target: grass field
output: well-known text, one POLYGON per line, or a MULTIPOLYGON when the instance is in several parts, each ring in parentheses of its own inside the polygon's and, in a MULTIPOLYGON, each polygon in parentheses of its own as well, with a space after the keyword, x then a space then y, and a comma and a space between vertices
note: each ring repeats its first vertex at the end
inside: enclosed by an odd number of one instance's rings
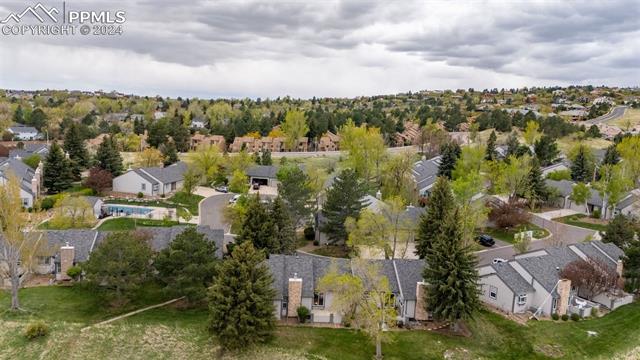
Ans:
POLYGON ((179 223, 175 221, 156 220, 150 219, 141 219, 125 217, 116 218, 107 220, 101 224, 98 228, 98 230, 105 231, 115 231, 132 230, 136 228, 145 227, 168 227, 178 225, 179 223))
POLYGON ((591 148, 598 149, 605 149, 613 143, 605 139, 599 138, 590 138, 579 140, 573 135, 568 136, 564 137, 557 140, 558 148, 565 154, 569 152, 576 144, 581 143, 591 148))
MULTIPOLYGON (((27 311, 18 313, 0 312, 0 359, 214 359, 329 359, 344 360, 371 359, 375 347, 361 332, 345 329, 298 327, 278 327, 274 341, 268 345, 241 353, 221 355, 206 330, 207 314, 206 309, 182 310, 171 307, 154 309, 107 325, 79 331, 84 327, 146 305, 161 302, 166 299, 156 285, 142 288, 139 299, 119 310, 109 309, 92 291, 79 287, 44 287, 21 290, 22 307, 27 311), (33 319, 43 319, 50 327, 51 333, 45 338, 28 342, 22 335, 23 327, 33 319)), ((383 345, 384 359, 441 359, 446 355, 450 359, 615 359, 617 353, 627 353, 640 341, 640 304, 631 304, 602 318, 575 322, 530 321, 527 326, 522 326, 493 313, 484 311, 467 324, 472 334, 469 338, 443 335, 434 332, 397 330, 389 333, 389 339, 383 345), (598 335, 590 338, 586 331, 596 331, 598 335)), ((8 308, 9 298, 7 293, 0 293, 0 309, 8 308)))
POLYGON ((495 238, 509 243, 515 243, 514 236, 515 234, 521 232, 531 230, 533 231, 533 238, 538 239, 543 238, 549 235, 548 231, 532 223, 528 223, 514 228, 506 229, 497 228, 489 227, 484 228, 482 232, 491 236, 495 238))
POLYGON ((627 131, 639 125, 640 125, 640 109, 633 109, 629 108, 625 110, 624 115, 620 118, 609 122, 609 124, 619 126, 623 131, 627 131))
POLYGON ((563 217, 552 219, 554 220, 566 224, 594 230, 599 231, 606 231, 606 225, 583 221, 590 218, 585 215, 581 214, 574 214, 576 215, 571 215, 563 217))

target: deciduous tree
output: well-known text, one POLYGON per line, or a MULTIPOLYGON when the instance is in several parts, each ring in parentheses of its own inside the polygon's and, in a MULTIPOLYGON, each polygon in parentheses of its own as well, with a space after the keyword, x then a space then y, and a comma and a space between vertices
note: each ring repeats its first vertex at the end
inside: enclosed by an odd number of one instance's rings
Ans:
POLYGON ((309 130, 306 117, 303 112, 294 110, 289 110, 286 115, 284 121, 281 126, 282 131, 285 135, 285 147, 292 152, 295 148, 300 138, 305 137, 309 130))
POLYGON ((617 288, 618 276, 615 269, 600 259, 592 259, 590 258, 586 260, 581 259, 573 261, 565 266, 560 272, 560 277, 571 280, 572 287, 577 287, 579 295, 591 300, 597 295, 602 292, 611 290, 617 288))

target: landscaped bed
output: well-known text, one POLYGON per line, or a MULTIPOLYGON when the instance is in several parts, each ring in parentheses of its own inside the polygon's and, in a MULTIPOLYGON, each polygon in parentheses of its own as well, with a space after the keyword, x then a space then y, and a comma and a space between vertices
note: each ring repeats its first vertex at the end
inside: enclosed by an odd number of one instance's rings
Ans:
POLYGON ((143 227, 169 227, 179 225, 178 221, 163 220, 145 219, 126 217, 122 217, 105 220, 98 228, 98 230, 107 231, 115 231, 132 230, 136 228, 143 227))
MULTIPOLYGON (((21 359, 47 358, 56 359, 148 359, 173 358, 196 359, 325 359, 356 360, 372 358, 375 350, 373 342, 362 333, 348 329, 319 328, 304 326, 278 326, 272 343, 238 353, 221 354, 207 330, 207 308, 181 310, 179 306, 168 306, 147 311, 107 325, 79 331, 84 327, 142 307, 163 302, 168 299, 158 286, 144 286, 137 297, 124 307, 116 309, 110 307, 100 299, 94 291, 76 286, 69 287, 47 286, 21 290, 22 311, 15 313, 4 312, 9 307, 10 296, 5 292, 0 292, 0 358, 21 359), (23 338, 23 329, 31 320, 44 320, 51 330, 47 337, 30 341, 23 338)), ((489 311, 482 311, 466 325, 472 335, 466 337, 445 335, 434 331, 402 330, 388 332, 382 348, 385 359, 554 359, 616 359, 637 346, 636 340, 640 335, 640 304, 636 303, 623 307, 602 318, 579 321, 534 321, 522 326, 489 311), (596 336, 589 336, 587 331, 596 332, 596 336)))
POLYGON ((503 228, 487 227, 480 232, 491 236, 495 239, 501 240, 512 244, 515 243, 514 235, 518 233, 525 231, 533 231, 533 235, 534 239, 539 239, 547 237, 549 235, 549 231, 531 223, 529 223, 510 228, 503 228))
POLYGON ((570 225, 581 227, 598 231, 606 231, 607 222, 599 219, 594 219, 587 216, 583 214, 576 214, 567 216, 553 219, 555 221, 570 225))

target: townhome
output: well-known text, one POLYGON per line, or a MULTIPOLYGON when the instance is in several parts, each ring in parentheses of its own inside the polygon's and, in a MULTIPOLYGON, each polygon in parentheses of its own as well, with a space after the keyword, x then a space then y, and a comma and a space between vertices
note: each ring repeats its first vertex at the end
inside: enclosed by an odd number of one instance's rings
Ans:
POLYGON ((318 151, 339 151, 340 136, 333 133, 328 130, 320 139, 318 146, 318 151))
MULTIPOLYGON (((243 148, 250 152, 270 151, 271 152, 282 152, 289 151, 285 145, 286 141, 284 137, 267 137, 257 138, 245 136, 246 137, 236 137, 230 147, 230 152, 240 152, 243 148)), ((304 152, 308 150, 308 139, 304 137, 299 138, 292 151, 304 152)))
MULTIPOLYGON (((352 260, 335 258, 305 254, 297 255, 271 255, 266 262, 274 278, 273 286, 276 293, 274 300, 274 313, 277 319, 283 320, 297 317, 297 309, 301 306, 307 307, 311 313, 311 322, 338 324, 342 322, 342 314, 334 312, 331 307, 335 294, 319 292, 318 286, 320 279, 333 267, 341 274, 360 275, 352 260)), ((381 274, 386 277, 389 282, 391 292, 389 296, 393 302, 398 313, 398 320, 403 322, 428 320, 429 316, 424 309, 424 284, 422 280, 422 273, 425 264, 423 260, 393 259, 395 260, 367 260, 379 267, 381 274)))
POLYGON ((191 138, 191 142, 190 147, 194 150, 201 146, 218 146, 222 152, 226 150, 226 142, 224 137, 220 135, 204 135, 199 133, 195 133, 191 138))
POLYGON ((428 196, 430 190, 435 183, 439 172, 439 168, 441 160, 441 156, 437 156, 433 158, 421 160, 415 163, 412 170, 412 176, 414 180, 416 192, 421 196, 428 196))
POLYGON ((187 169, 187 164, 181 161, 165 167, 153 167, 132 169, 113 179, 112 183, 114 192, 133 194, 141 193, 147 196, 162 196, 179 191, 182 187, 185 173, 187 169))
POLYGON ((35 169, 33 169, 17 158, 11 158, 0 161, 0 184, 5 184, 8 180, 10 175, 16 176, 19 182, 20 190, 20 196, 22 203, 25 208, 29 208, 33 207, 35 202, 39 197, 42 190, 42 163, 35 169))
POLYGON ((396 133, 394 136, 394 142, 396 146, 416 145, 419 143, 420 131, 420 126, 413 122, 406 122, 404 125, 404 131, 401 133, 396 133))
POLYGON ((14 139, 19 140, 36 140, 40 138, 40 133, 33 127, 20 124, 15 125, 10 127, 6 130, 11 134, 12 134, 14 139))
POLYGON ((590 214, 596 211, 600 212, 605 219, 609 219, 619 214, 635 216, 640 216, 640 208, 637 204, 640 199, 640 189, 635 189, 626 193, 622 196, 620 201, 611 208, 609 204, 602 198, 597 190, 591 188, 589 197, 585 204, 577 204, 571 198, 573 188, 577 183, 567 180, 557 180, 545 179, 546 186, 556 189, 559 196, 557 203, 561 208, 567 209, 571 209, 578 212, 587 212, 590 214))
POLYGON ((590 316, 591 309, 603 306, 612 310, 632 301, 634 297, 614 288, 596 295, 591 302, 581 298, 578 289, 571 285, 571 281, 560 276, 562 270, 569 264, 578 260, 598 260, 604 262, 622 276, 622 250, 613 244, 595 241, 560 247, 553 247, 517 255, 514 260, 479 267, 481 300, 491 306, 507 313, 518 314, 530 313, 536 316, 549 316, 554 313, 561 314, 576 313, 582 316, 590 316))
POLYGON ((252 153, 256 151, 256 138, 248 136, 242 137, 235 137, 233 142, 230 146, 230 152, 239 152, 243 150, 243 148, 248 152, 252 153))

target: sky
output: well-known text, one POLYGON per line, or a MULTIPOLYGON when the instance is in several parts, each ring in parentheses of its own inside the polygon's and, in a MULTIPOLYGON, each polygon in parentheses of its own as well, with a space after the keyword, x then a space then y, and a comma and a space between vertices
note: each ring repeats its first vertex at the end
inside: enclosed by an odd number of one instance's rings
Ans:
MULTIPOLYGON (((125 11, 126 20, 122 26, 123 34, 112 36, 87 35, 61 36, 0 35, 0 88, 21 89, 44 89, 113 90, 135 94, 208 98, 231 97, 349 97, 388 94, 428 89, 509 88, 528 86, 602 85, 617 86, 638 86, 640 82, 640 4, 637 0, 619 1, 425 1, 251 0, 182 1, 178 0, 114 1, 69 1, 65 9, 104 11, 125 11)), ((0 4, 0 19, 38 2, 3 0, 0 4)), ((61 1, 41 0, 45 7, 61 7, 61 1)))

